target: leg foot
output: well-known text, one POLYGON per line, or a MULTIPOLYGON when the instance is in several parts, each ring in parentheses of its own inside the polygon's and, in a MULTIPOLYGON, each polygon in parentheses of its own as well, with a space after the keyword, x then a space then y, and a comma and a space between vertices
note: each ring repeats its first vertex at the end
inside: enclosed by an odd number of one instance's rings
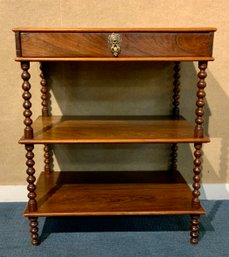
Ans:
POLYGON ((28 219, 30 220, 30 225, 31 241, 32 245, 39 245, 39 241, 38 228, 38 218, 36 217, 32 217, 28 219))
POLYGON ((200 215, 191 215, 191 228, 190 237, 191 235, 190 242, 193 244, 198 244, 199 234, 199 221, 200 215))

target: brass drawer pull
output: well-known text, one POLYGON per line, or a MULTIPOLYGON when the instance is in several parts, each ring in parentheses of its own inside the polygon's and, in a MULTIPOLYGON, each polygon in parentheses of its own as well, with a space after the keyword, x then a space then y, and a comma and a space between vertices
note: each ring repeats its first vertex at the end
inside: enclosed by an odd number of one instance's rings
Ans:
POLYGON ((111 46, 111 50, 112 54, 116 57, 118 57, 119 53, 120 55, 121 49, 121 45, 120 47, 121 39, 121 35, 117 33, 112 33, 112 34, 108 36, 108 41, 111 46))

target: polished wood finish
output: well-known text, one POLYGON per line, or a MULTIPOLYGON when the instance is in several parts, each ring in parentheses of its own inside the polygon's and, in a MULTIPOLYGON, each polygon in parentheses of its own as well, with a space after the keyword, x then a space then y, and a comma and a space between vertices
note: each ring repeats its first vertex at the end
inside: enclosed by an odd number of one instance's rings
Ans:
POLYGON ((89 29, 74 30, 64 29, 58 31, 53 29, 37 30, 19 28, 14 30, 17 34, 17 46, 18 60, 23 60, 20 58, 27 58, 27 60, 33 60, 30 58, 36 58, 36 60, 47 60, 50 58, 55 58, 55 60, 65 60, 61 58, 76 58, 75 60, 82 58, 90 60, 97 59, 102 59, 113 60, 117 59, 130 60, 129 58, 140 58, 153 60, 155 58, 160 59, 171 60, 187 58, 192 58, 196 59, 201 58, 207 60, 212 59, 212 49, 214 28, 183 30, 185 29, 138 29, 134 30, 126 29, 107 29, 103 30, 89 29), (120 34, 121 40, 121 52, 118 58, 114 58, 111 52, 108 42, 108 36, 114 32, 120 34))
POLYGON ((40 66, 41 73, 40 74, 41 82, 40 80, 41 88, 41 97, 42 103, 41 101, 42 109, 42 116, 46 116, 45 117, 49 116, 49 111, 48 107, 49 99, 49 92, 47 84, 47 81, 44 74, 44 64, 41 63, 40 66))
MULTIPOLYGON (((49 115, 49 90, 47 85, 47 81, 44 72, 44 63, 40 63, 40 68, 41 72, 40 74, 41 82, 40 80, 41 88, 41 97, 42 103, 41 101, 42 109, 42 116, 44 117, 48 117, 49 115)), ((50 154, 50 146, 47 144, 45 144, 44 147, 44 171, 48 173, 52 172, 51 171, 50 154)))
POLYGON ((51 148, 49 144, 44 144, 44 149, 43 147, 44 153, 44 170, 46 173, 50 173, 52 172, 51 165, 52 157, 51 159, 50 148, 51 148))
POLYGON ((20 32, 15 32, 15 36, 16 48, 16 56, 20 57, 21 55, 22 57, 21 48, 21 43, 20 36, 20 32))
POLYGON ((195 143, 194 145, 195 149, 194 154, 195 159, 194 160, 194 166, 193 173, 194 171, 193 184, 193 197, 192 201, 194 207, 195 205, 198 209, 200 205, 199 195, 200 197, 200 176, 202 167, 201 166, 202 147, 202 144, 200 143, 195 143))
POLYGON ((31 243, 34 245, 39 245, 39 240, 38 229, 39 231, 38 226, 38 217, 29 217, 30 227, 31 239, 31 243))
POLYGON ((192 214, 191 217, 191 230, 190 234, 191 238, 190 240, 192 244, 198 244, 199 232, 199 223, 200 215, 196 214, 192 214))
POLYGON ((179 93, 180 95, 180 62, 175 62, 174 68, 174 72, 173 79, 174 77, 173 86, 173 103, 172 101, 173 107, 173 116, 175 119, 179 118, 180 114, 179 104, 180 104, 179 100, 180 96, 179 93))
MULTIPOLYGON (((152 56, 155 57, 198 57, 210 57, 212 53, 212 44, 213 36, 212 32, 192 32, 188 33, 176 32, 162 32, 158 33, 140 32, 133 33, 121 33, 121 50, 120 57, 148 57, 152 56)), ((58 33, 52 32, 48 33, 36 32, 22 32, 20 36, 21 37, 22 57, 70 57, 113 57, 113 56, 108 45, 108 36, 113 32, 107 33, 69 33, 58 33)))
POLYGON ((35 182, 36 181, 34 165, 35 163, 33 159, 34 157, 33 148, 34 150, 34 145, 30 144, 26 144, 25 146, 26 152, 27 150, 26 156, 27 160, 26 162, 27 168, 26 172, 28 176, 27 179, 28 184, 27 188, 29 192, 28 195, 29 200, 28 203, 28 207, 29 211, 36 211, 37 209, 37 204, 36 197, 37 195, 35 191, 36 191, 36 187, 35 182))
POLYGON ((177 61, 185 61, 183 62, 192 61, 201 61, 199 60, 208 61, 212 61, 215 59, 212 57, 117 57, 88 57, 57 57, 53 58, 49 57, 18 57, 14 59, 21 62, 24 61, 38 62, 40 61, 51 62, 55 61, 56 62, 68 61, 86 62, 84 61, 91 62, 119 62, 132 62, 139 61, 146 62, 148 61, 153 62, 157 62, 162 61, 160 62, 177 61))
POLYGON ((141 171, 137 172, 55 172, 51 175, 47 175, 43 172, 39 178, 37 185, 37 194, 38 208, 36 212, 31 212, 27 209, 25 212, 25 217, 36 216, 71 216, 94 215, 147 215, 170 214, 203 214, 206 212, 200 207, 194 209, 191 203, 192 194, 190 189, 180 174, 176 171, 172 176, 168 176, 167 171, 155 171, 151 172, 141 171))
POLYGON ((204 130, 202 125, 204 121, 203 117, 204 113, 204 106, 205 104, 204 99, 206 94, 205 93, 204 89, 206 86, 205 78, 207 77, 206 69, 207 67, 207 62, 206 62, 202 61, 204 62, 199 62, 199 65, 198 65, 200 72, 199 70, 198 76, 199 80, 197 84, 198 89, 197 94, 197 98, 198 98, 196 102, 197 109, 196 110, 196 116, 197 116, 195 120, 196 124, 195 129, 195 136, 200 138, 203 137, 204 133, 203 129, 204 130))
POLYGON ((19 142, 23 144, 32 143, 40 144, 61 143, 173 143, 177 142, 181 143, 202 142, 209 142, 208 137, 198 138, 194 138, 194 127, 188 122, 182 118, 174 120, 169 116, 157 116, 115 117, 91 117, 63 116, 56 116, 44 117, 40 116, 37 120, 35 120, 33 125, 34 131, 34 138, 32 139, 21 138, 19 142))
POLYGON ((201 148, 203 143, 209 142, 209 138, 204 135, 203 126, 206 69, 208 61, 213 61, 212 53, 215 28, 140 28, 92 29, 14 28, 16 43, 16 61, 20 61, 22 70, 25 125, 24 135, 19 142, 25 145, 26 150, 29 199, 25 214, 30 220, 30 228, 33 246, 38 244, 38 224, 37 217, 42 216, 70 216, 93 215, 146 215, 191 214, 191 224, 190 235, 192 244, 198 244, 200 215, 205 213, 200 203, 201 148), (46 69, 42 62, 41 71, 41 85, 42 115, 33 122, 31 118, 30 83, 29 65, 31 61, 37 62, 68 61, 105 61, 125 62, 134 61, 158 61, 175 62, 173 80, 172 110, 170 116, 163 117, 159 116, 129 117, 89 117, 49 116, 49 97, 47 81, 45 75, 46 69), (145 172, 52 172, 51 165, 51 144, 67 144, 87 143, 171 143, 171 162, 168 171, 145 172), (199 68, 197 88, 196 117, 194 126, 180 116, 179 102, 180 92, 180 61, 199 61, 199 68), (194 147, 193 190, 191 190, 177 170, 177 155, 178 143, 194 143, 194 147), (44 144, 44 170, 41 174, 36 185, 33 152, 34 144, 44 144), (119 33, 118 38, 122 37, 118 45, 121 50, 117 58, 113 56, 108 38, 113 33, 119 33))
POLYGON ((22 88, 24 91, 22 96, 24 100, 23 106, 25 110, 24 109, 24 113, 23 113, 25 118, 24 121, 25 126, 26 126, 24 130, 24 137, 28 139, 29 138, 33 138, 33 134, 32 123, 33 122, 31 118, 32 114, 31 108, 31 104, 30 100, 31 96, 30 92, 31 86, 29 81, 30 77, 30 74, 28 70, 29 70, 30 66, 29 62, 22 62, 21 64, 21 68, 23 71, 21 75, 21 76, 23 80, 22 88))

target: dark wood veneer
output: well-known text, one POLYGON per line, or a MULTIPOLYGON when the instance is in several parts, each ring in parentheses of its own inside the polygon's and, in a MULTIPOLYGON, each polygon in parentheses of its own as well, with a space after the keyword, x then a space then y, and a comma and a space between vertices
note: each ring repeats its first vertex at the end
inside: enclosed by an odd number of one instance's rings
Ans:
POLYGON ((58 59, 65 58, 91 58, 102 59, 107 58, 112 60, 113 56, 111 53, 108 42, 108 36, 114 32, 120 34, 122 39, 121 44, 121 52, 118 58, 123 60, 135 57, 147 59, 148 58, 181 58, 180 60, 187 58, 195 58, 200 57, 206 60, 211 60, 212 53, 213 35, 215 28, 185 29, 181 28, 173 29, 90 29, 27 29, 19 28, 14 30, 16 34, 17 54, 17 59, 19 62, 21 57, 31 61, 34 58, 45 59, 53 58, 58 59))
MULTIPOLYGON (((121 32, 121 52, 119 57, 210 57, 212 54, 212 50, 213 32, 192 32, 188 33, 182 32, 136 32, 127 33, 121 32)), ((110 33, 69 33, 71 32, 65 33, 52 32, 48 33, 44 32, 21 32, 20 36, 21 42, 21 57, 53 57, 58 58, 65 57, 95 57, 99 58, 106 57, 113 57, 108 44, 108 37, 110 33)))

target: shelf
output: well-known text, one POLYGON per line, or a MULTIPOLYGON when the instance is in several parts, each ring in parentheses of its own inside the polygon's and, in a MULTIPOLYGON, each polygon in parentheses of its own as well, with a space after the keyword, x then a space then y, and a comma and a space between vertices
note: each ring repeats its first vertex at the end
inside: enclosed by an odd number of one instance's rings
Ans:
POLYGON ((133 171, 131 172, 55 172, 51 174, 46 174, 42 171, 37 183, 37 194, 38 210, 35 212, 29 212, 27 207, 24 214, 26 217, 39 216, 70 216, 93 215, 158 215, 181 214, 204 214, 205 212, 201 207, 197 209, 191 206, 192 194, 190 189, 181 175, 177 172, 174 173, 166 171, 133 171))
POLYGON ((182 118, 175 120, 168 116, 142 116, 128 117, 124 116, 120 117, 93 117, 63 116, 41 117, 41 116, 33 123, 34 135, 34 139, 29 139, 21 138, 19 143, 24 144, 45 144, 78 143, 189 143, 202 142, 204 143, 209 142, 209 138, 205 137, 201 138, 194 138, 194 127, 189 122, 182 118))
POLYGON ((118 57, 120 58, 112 57, 19 57, 15 58, 15 61, 21 62, 22 61, 41 62, 39 61, 51 62, 55 61, 60 62, 70 61, 75 62, 75 61, 80 62, 86 62, 84 61, 91 62, 133 62, 137 61, 148 62, 146 61, 155 62, 167 62, 182 61, 186 62, 191 61, 214 61, 213 57, 204 56, 200 57, 190 57, 182 56, 180 57, 118 57))

